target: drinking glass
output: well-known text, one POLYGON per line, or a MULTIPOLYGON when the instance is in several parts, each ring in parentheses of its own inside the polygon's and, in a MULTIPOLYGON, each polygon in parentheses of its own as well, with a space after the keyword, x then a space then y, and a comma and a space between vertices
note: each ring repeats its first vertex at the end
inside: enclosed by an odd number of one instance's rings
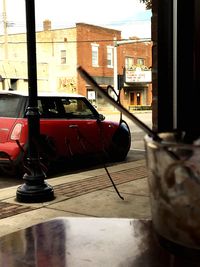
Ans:
POLYGON ((152 220, 155 231, 162 244, 173 251, 188 251, 188 249, 195 250, 200 256, 200 141, 198 140, 191 144, 184 143, 181 134, 171 133, 160 133, 161 140, 156 141, 151 137, 145 135, 146 160, 148 173, 148 179, 152 216, 152 220))

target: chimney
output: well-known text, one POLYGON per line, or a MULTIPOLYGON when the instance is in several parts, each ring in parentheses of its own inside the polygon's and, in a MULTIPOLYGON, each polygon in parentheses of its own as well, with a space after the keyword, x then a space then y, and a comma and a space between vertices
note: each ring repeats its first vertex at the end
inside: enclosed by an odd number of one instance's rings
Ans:
POLYGON ((44 20, 43 23, 43 27, 44 31, 52 30, 51 29, 51 21, 47 19, 48 20, 44 20))

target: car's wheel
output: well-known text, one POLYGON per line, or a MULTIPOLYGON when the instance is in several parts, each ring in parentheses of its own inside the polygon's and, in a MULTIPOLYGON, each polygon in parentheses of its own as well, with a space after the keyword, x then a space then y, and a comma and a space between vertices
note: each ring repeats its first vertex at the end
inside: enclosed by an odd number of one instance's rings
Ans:
POLYGON ((124 161, 130 149, 131 141, 131 135, 130 130, 126 122, 122 120, 112 139, 112 143, 108 151, 109 156, 110 160, 115 161, 124 161))

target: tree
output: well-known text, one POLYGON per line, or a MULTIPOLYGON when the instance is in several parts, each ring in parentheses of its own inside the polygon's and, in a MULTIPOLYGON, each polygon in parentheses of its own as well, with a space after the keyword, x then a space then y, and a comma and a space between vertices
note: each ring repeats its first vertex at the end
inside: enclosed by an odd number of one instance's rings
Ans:
POLYGON ((152 7, 152 0, 141 0, 139 1, 146 4, 146 9, 151 9, 152 7))

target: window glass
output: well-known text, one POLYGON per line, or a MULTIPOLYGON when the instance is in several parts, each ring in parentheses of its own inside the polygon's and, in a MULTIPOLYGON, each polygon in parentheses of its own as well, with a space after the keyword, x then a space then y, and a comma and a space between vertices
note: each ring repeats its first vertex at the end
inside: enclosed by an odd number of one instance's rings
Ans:
POLYGON ((74 119, 74 118, 79 119, 91 119, 96 118, 96 115, 90 106, 90 102, 84 101, 84 99, 64 97, 52 97, 46 98, 48 97, 44 97, 40 99, 38 99, 38 107, 41 119, 42 118, 47 118, 74 119))
POLYGON ((111 46, 107 47, 107 67, 111 67, 112 69, 113 65, 113 47, 109 47, 111 46))
POLYGON ((133 68, 134 64, 134 58, 132 57, 126 57, 125 60, 125 66, 127 70, 129 70, 133 68))
POLYGON ((66 64, 66 50, 61 50, 61 64, 66 64))
POLYGON ((138 58, 137 60, 137 64, 140 65, 146 65, 143 63, 145 63, 143 58, 138 58))
POLYGON ((8 117, 17 118, 19 114, 19 106, 21 98, 20 96, 8 95, 0 95, 0 116, 3 117, 8 117))
POLYGON ((95 117, 92 111, 88 105, 86 105, 86 104, 82 99, 78 99, 74 98, 66 99, 63 98, 62 101, 64 107, 65 113, 67 118, 82 118, 86 119, 89 118, 93 118, 95 117))
POLYGON ((49 98, 45 97, 38 100, 38 107, 41 118, 58 118, 62 117, 62 112, 59 110, 57 100, 56 98, 49 98))
POLYGON ((92 66, 97 67, 99 63, 98 58, 98 50, 99 48, 97 44, 92 44, 92 66))

